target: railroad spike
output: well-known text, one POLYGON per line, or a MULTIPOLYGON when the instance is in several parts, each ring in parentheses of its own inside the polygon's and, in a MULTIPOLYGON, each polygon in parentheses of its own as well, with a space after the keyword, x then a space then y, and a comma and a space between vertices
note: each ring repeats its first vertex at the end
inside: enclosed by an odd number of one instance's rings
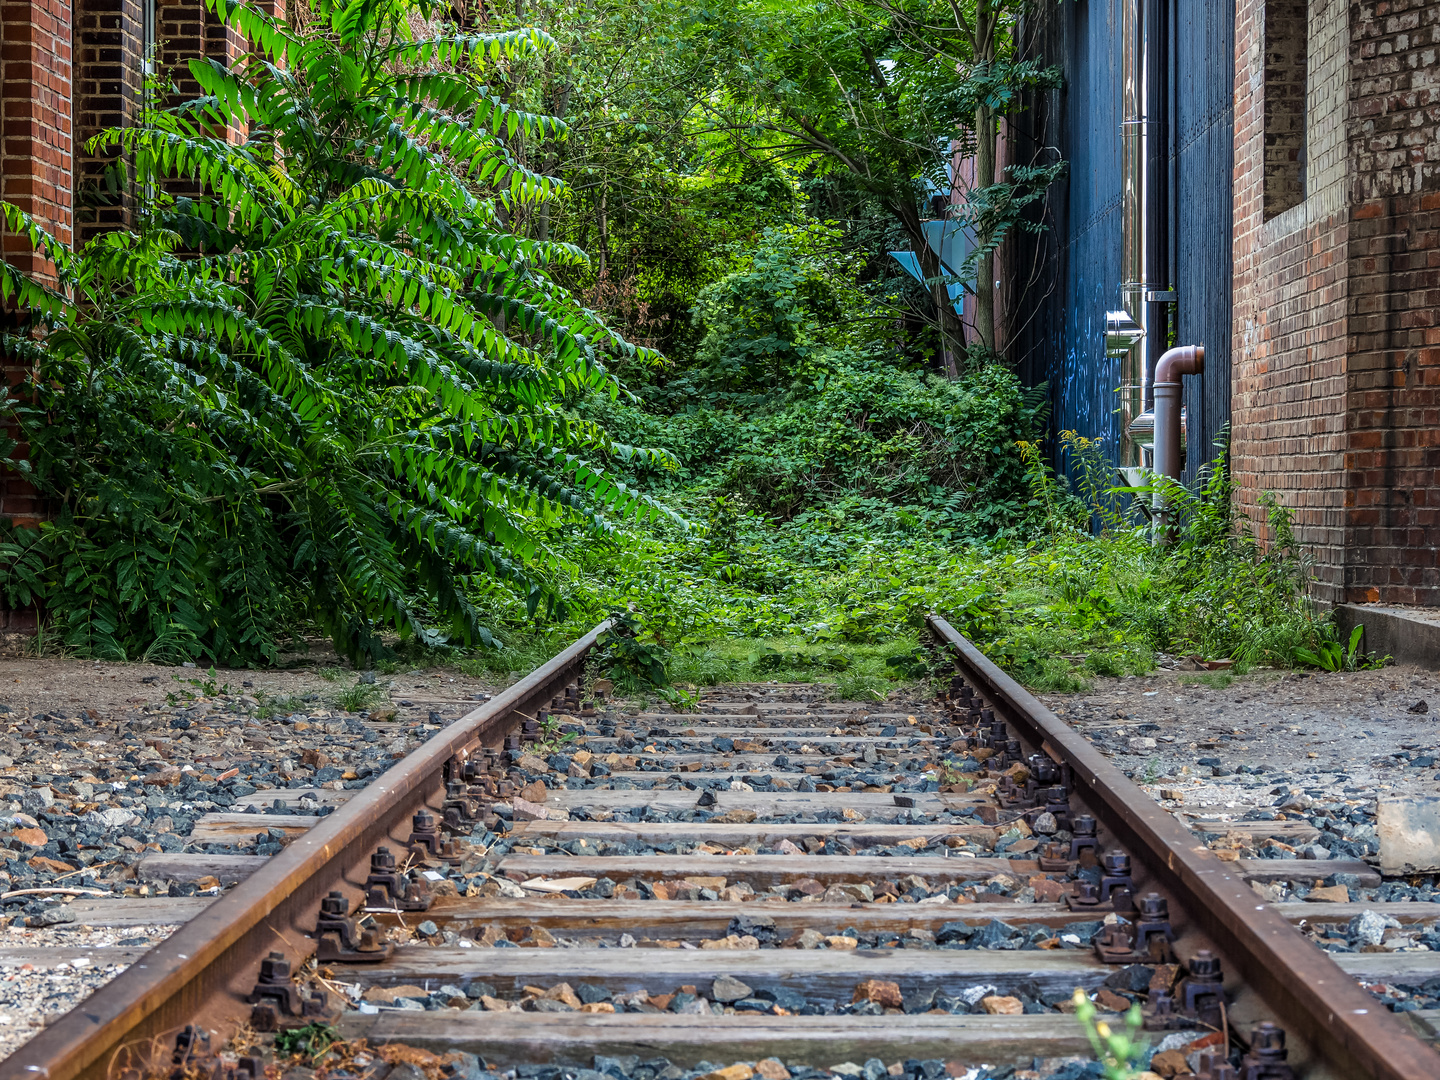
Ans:
POLYGON ((1130 856, 1118 849, 1106 853, 1102 860, 1102 878, 1100 884, 1100 893, 1102 901, 1109 900, 1113 891, 1118 888, 1124 888, 1133 892, 1134 886, 1130 856))
POLYGON ((1225 1054, 1213 1051, 1207 1051, 1200 1054, 1197 1060, 1198 1067, 1194 1080, 1238 1080, 1239 1073, 1229 1061, 1225 1054))
POLYGON ((1068 873, 1072 870, 1067 846, 1062 842, 1047 842, 1038 857, 1038 867, 1042 873, 1068 873))
POLYGON ((1140 899, 1137 918, 1134 923, 1136 939, 1136 951, 1150 958, 1153 963, 1173 963, 1175 958, 1173 951, 1174 933, 1169 920, 1168 900, 1157 893, 1151 892, 1140 899))
POLYGON ((458 833, 470 833, 476 825, 488 825, 494 821, 494 814, 488 809, 488 799, 483 791, 476 792, 463 782, 455 781, 447 785, 447 797, 442 807, 443 820, 446 828, 458 833))
POLYGON ((325 1016, 328 1010, 328 996, 324 990, 308 996, 303 995, 292 980, 290 963, 281 952, 272 952, 261 963, 258 979, 246 1000, 252 1007, 250 1022, 252 1028, 259 1032, 276 1032, 287 1026, 297 1026, 325 1016))
POLYGON ((434 816, 426 809, 422 807, 412 818, 412 831, 407 844, 407 851, 420 858, 445 862, 453 865, 463 861, 463 854, 457 851, 453 842, 442 839, 437 829, 434 816))
POLYGON ((1084 852, 1088 850, 1094 857, 1098 852, 1097 823, 1094 817, 1088 814, 1081 814, 1073 819, 1069 857, 1071 861, 1080 861, 1084 852))
POLYGON ((1285 1030, 1270 1022, 1263 1022, 1252 1030, 1250 1051, 1244 1055, 1239 1071, 1240 1080, 1294 1080, 1293 1070, 1287 1062, 1286 1035, 1285 1030))
POLYGON ((373 927, 362 928, 354 918, 350 917, 348 901, 342 892, 332 891, 322 901, 315 932, 317 943, 317 960, 321 962, 362 963, 380 962, 389 958, 394 952, 393 943, 379 941, 377 929, 373 927))
MULTIPOLYGON (((187 1025, 177 1034, 169 1080, 264 1080, 264 1065, 260 1057, 244 1056, 233 1060, 212 1054, 210 1032, 193 1025, 187 1025)), ((125 1069, 119 1075, 116 1080, 141 1080, 141 1070, 125 1069)))
POLYGON ((1077 883, 1076 892, 1066 895, 1065 900, 1068 907, 1073 911, 1086 911, 1105 910, 1106 906, 1101 900, 1098 887, 1094 882, 1083 880, 1077 883))
POLYGON ((381 846, 372 854, 370 872, 365 884, 367 908, 415 912, 428 910, 433 898, 427 886, 421 881, 414 881, 399 871, 393 854, 387 846, 381 846))
POLYGON ((172 1064, 180 1070, 197 1058, 210 1056, 210 1036, 209 1032, 194 1025, 187 1025, 177 1034, 174 1052, 172 1056, 172 1064))
POLYGON ((1169 921, 1167 901, 1157 893, 1151 893, 1142 898, 1138 911, 1133 910, 1132 895, 1128 889, 1116 888, 1111 896, 1112 906, 1117 913, 1129 910, 1131 918, 1106 926, 1093 943, 1098 959, 1107 964, 1161 964, 1174 962, 1173 935, 1169 921))
POLYGON ((1182 1011, 1214 1027, 1220 1026, 1222 1006, 1225 1000, 1223 985, 1223 975, 1220 959, 1208 950, 1199 950, 1186 965, 1186 974, 1180 981, 1179 992, 1182 1011))

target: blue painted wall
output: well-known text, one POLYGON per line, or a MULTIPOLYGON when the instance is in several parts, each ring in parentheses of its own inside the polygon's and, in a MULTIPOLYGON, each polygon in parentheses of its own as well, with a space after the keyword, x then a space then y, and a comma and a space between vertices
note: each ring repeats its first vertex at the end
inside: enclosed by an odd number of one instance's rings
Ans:
MULTIPOLYGON (((1120 13, 1118 0, 1075 0, 1044 7, 1029 31, 1039 51, 1064 72, 1064 88, 1036 97, 1015 124, 1015 157, 1023 159, 1043 146, 1055 146, 1070 164, 1068 177, 1052 190, 1048 211, 1051 229, 1040 237, 1018 241, 1017 266, 1043 266, 1042 282, 1023 309, 1033 312, 1016 337, 1012 355, 1026 381, 1050 385, 1053 430, 1074 430, 1088 437, 1103 436, 1113 455, 1120 443, 1117 398, 1121 361, 1103 356, 1103 312, 1119 305, 1121 222, 1120 144, 1120 13)), ((1170 279, 1178 287, 1177 342, 1206 344, 1207 364, 1204 378, 1187 380, 1187 480, 1199 463, 1215 455, 1210 445, 1229 418, 1234 0, 1170 0, 1171 94, 1168 146, 1171 174, 1170 279)))

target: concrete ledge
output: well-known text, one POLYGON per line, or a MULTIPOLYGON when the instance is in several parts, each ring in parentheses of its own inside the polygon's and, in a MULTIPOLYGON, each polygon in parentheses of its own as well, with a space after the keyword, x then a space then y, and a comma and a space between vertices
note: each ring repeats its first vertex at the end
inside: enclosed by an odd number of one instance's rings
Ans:
POLYGON ((1334 611, 1342 642, 1346 642, 1355 625, 1364 626, 1364 634, 1361 647, 1365 652, 1391 656, 1396 663, 1412 664, 1433 670, 1440 670, 1440 608, 1421 609, 1390 607, 1379 605, 1337 605, 1334 611))

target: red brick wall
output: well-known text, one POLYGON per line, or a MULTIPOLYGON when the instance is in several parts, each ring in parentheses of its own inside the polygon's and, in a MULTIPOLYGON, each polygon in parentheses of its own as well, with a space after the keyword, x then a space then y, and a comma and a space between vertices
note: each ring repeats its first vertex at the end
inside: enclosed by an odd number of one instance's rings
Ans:
POLYGON ((143 18, 140 0, 78 0, 75 16, 76 77, 75 82, 76 145, 75 184, 77 242, 81 243, 100 233, 129 225, 132 211, 129 191, 111 191, 106 182, 106 169, 118 156, 112 151, 98 156, 87 153, 83 145, 93 136, 109 128, 128 126, 137 120, 144 81, 143 18))
POLYGON ((1314 555, 1317 599, 1440 605, 1440 323, 1440 61, 1440 0, 1347 3, 1342 0, 1309 0, 1304 191, 1301 202, 1278 213, 1267 213, 1266 165, 1275 166, 1274 138, 1267 141, 1266 66, 1264 0, 1238 0, 1236 33, 1234 319, 1232 385, 1232 457, 1241 507, 1265 534, 1260 494, 1270 490, 1294 513, 1298 536, 1314 555))
MULTIPOLYGON (((0 142, 0 197, 31 214, 54 238, 67 245, 73 242, 73 200, 72 15, 69 0, 41 0, 29 3, 0 0, 0 142)), ((32 523, 43 511, 32 487, 20 474, 0 474, 0 516, 32 523)), ((0 244, 7 262, 54 283, 54 264, 34 253, 28 239, 5 232, 0 244)), ((34 630, 36 615, 33 611, 0 611, 0 630, 34 630)), ((0 358, 6 387, 13 387, 24 379, 28 369, 8 358, 0 358)))
POLYGON ((1302 201, 1305 193, 1304 172, 1308 35, 1308 0, 1265 0, 1263 7, 1263 58, 1264 80, 1263 105, 1265 130, 1264 151, 1264 218, 1268 220, 1302 201))
MULTIPOLYGON (((30 213, 61 242, 72 242, 72 179, 71 8, 68 0, 38 0, 28 3, 0 0, 0 31, 4 34, 0 61, 0 197, 30 213)), ((28 240, 8 235, 3 240, 5 257, 16 265, 44 275, 45 269, 31 254, 28 240)))
MULTIPOLYGON (((1346 240, 1343 159, 1332 147, 1343 122, 1344 84, 1335 69, 1344 56, 1344 42, 1333 33, 1316 35, 1316 22, 1344 5, 1337 0, 1310 3, 1307 100, 1301 112, 1307 125, 1304 199, 1277 214, 1276 169, 1286 163, 1276 151, 1273 104, 1267 111, 1265 70, 1277 71, 1273 56, 1268 56, 1264 0, 1238 0, 1236 25, 1232 410, 1232 460, 1242 508, 1264 529, 1260 493, 1271 491, 1294 513, 1298 535, 1316 557, 1316 594, 1327 600, 1338 599, 1343 587, 1345 509, 1343 488, 1346 372, 1344 247, 1346 240)), ((1290 113, 1296 112, 1294 74, 1285 70, 1278 91, 1290 113)), ((1272 10, 1270 39, 1277 33, 1272 10)))
POLYGON ((1350 111, 1347 135, 1351 163, 1348 262, 1348 494, 1346 600, 1440 606, 1440 58, 1440 0, 1390 0, 1385 2, 1350 5, 1350 111))

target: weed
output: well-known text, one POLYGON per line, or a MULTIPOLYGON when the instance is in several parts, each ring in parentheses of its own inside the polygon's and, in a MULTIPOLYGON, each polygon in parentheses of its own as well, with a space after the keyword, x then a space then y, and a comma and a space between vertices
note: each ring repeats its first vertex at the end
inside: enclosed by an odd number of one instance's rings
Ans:
POLYGON ((558 752, 562 748, 576 739, 576 734, 572 732, 563 732, 558 718, 552 714, 546 714, 539 723, 540 730, 537 739, 531 744, 531 752, 543 756, 558 752))
POLYGON ((349 712, 359 712, 370 708, 384 699, 387 695, 386 688, 377 684, 358 682, 354 685, 340 690, 332 698, 333 704, 339 709, 349 712))
POLYGON ((1363 670, 1383 667, 1390 657, 1378 658, 1358 651, 1363 634, 1363 626, 1355 626, 1346 646, 1337 641, 1323 641, 1315 651, 1304 648, 1296 648, 1295 655, 1302 663, 1331 672, 1363 670))
POLYGON ((1217 671, 1213 672, 1182 676, 1180 680, 1182 685, 1202 685, 1217 689, 1225 689, 1234 682, 1235 676, 1231 671, 1217 671))
POLYGON ((1158 758, 1151 758, 1145 762, 1140 779, 1142 783, 1151 784, 1160 776, 1161 772, 1160 764, 1158 758))
POLYGON ((257 696, 259 701, 259 705, 256 711, 257 718, 263 720, 289 715, 305 709, 307 705, 305 698, 297 695, 285 695, 273 698, 260 691, 257 696))
POLYGON ((943 785, 965 785, 968 791, 972 781, 958 768, 954 762, 947 760, 940 765, 938 776, 939 782, 943 785))
POLYGON ((1126 1013, 1124 1018, 1125 1028, 1124 1032, 1115 1032, 1106 1021, 1095 1021, 1097 1009, 1083 990, 1077 988, 1073 997, 1076 1017, 1085 1030, 1106 1080, 1134 1080, 1140 1072, 1132 1066, 1144 1054, 1145 1044, 1137 1039, 1143 1020, 1140 1005, 1134 1004, 1126 1013))
POLYGON ((327 666, 316 669, 316 675, 322 680, 328 682, 333 682, 340 676, 341 672, 339 668, 331 666, 327 666))
POLYGON ((275 1050, 281 1054, 297 1054, 312 1060, 322 1057, 334 1045, 340 1041, 340 1037, 331 1025, 321 1022, 313 1022, 305 1026, 281 1031, 275 1035, 275 1050))
POLYGON ((865 671, 843 673, 830 694, 831 700, 873 703, 884 702, 894 684, 882 674, 865 671))
POLYGON ((193 700, 199 697, 213 697, 231 694, 229 683, 218 684, 214 681, 219 674, 213 666, 207 671, 205 679, 191 678, 183 679, 178 675, 172 675, 172 680, 195 689, 191 690, 182 689, 177 691, 167 692, 167 704, 174 705, 182 700, 193 700))

